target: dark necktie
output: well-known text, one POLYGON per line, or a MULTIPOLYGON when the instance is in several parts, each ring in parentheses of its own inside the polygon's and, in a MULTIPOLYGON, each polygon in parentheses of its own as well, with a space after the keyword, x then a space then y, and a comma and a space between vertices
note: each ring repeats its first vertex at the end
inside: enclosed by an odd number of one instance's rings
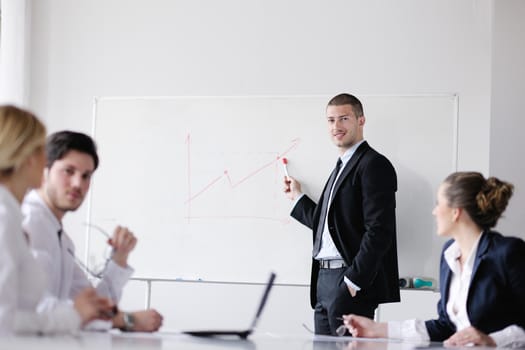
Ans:
POLYGON ((321 206, 321 210, 318 227, 317 227, 313 249, 312 256, 314 257, 320 252, 321 246, 322 237, 325 221, 327 214, 328 206, 330 197, 330 193, 334 184, 335 180, 337 176, 342 163, 341 159, 339 158, 334 169, 331 174, 323 194, 323 201, 321 206))

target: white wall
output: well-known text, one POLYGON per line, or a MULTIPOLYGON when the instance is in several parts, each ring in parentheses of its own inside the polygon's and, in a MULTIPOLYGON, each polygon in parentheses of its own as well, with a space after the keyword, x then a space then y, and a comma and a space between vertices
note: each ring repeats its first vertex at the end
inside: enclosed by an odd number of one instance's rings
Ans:
POLYGON ((23 107, 27 105, 29 92, 28 84, 29 78, 27 73, 29 64, 29 45, 30 11, 30 1, 26 0, 1 0, 1 6, 2 16, 0 32, 0 41, 1 45, 0 56, 0 103, 5 104, 14 104, 23 107))
MULTIPOLYGON (((336 1, 226 0, 222 1, 166 0, 39 0, 33 2, 30 106, 45 119, 51 131, 69 128, 90 132, 93 97, 123 95, 269 95, 334 94, 344 91, 360 94, 401 94, 458 93, 460 97, 459 145, 458 164, 460 169, 477 169, 487 174, 489 167, 491 92, 491 37, 493 9, 491 0, 461 0, 336 1)), ((308 300, 304 297, 304 308, 292 309, 278 319, 282 325, 311 321, 308 300)), ((83 233, 79 224, 85 216, 85 207, 65 222, 81 250, 83 233)), ((163 310, 176 320, 178 310, 163 310)), ((115 198, 116 203, 127 199, 115 198)), ((293 295, 305 293, 292 291, 293 295)))
POLYGON ((523 135, 525 128, 525 100, 523 96, 525 89, 525 20, 525 2, 518 0, 494 1, 494 19, 492 61, 492 79, 490 143, 490 174, 513 183, 515 187, 515 193, 503 218, 497 228, 504 234, 515 235, 525 238, 525 217, 522 212, 525 207, 525 164, 522 160, 521 154, 525 148, 525 139, 523 135))
POLYGON ((490 59, 491 1, 430 1, 404 0, 393 3, 385 1, 332 1, 329 7, 323 2, 263 0, 190 1, 86 0, 73 2, 65 0, 42 0, 33 2, 31 105, 47 119, 52 130, 70 127, 90 131, 92 96, 123 95, 168 95, 333 94, 343 91, 365 94, 459 93, 461 110, 459 163, 461 168, 488 169, 488 148, 490 104, 490 59))

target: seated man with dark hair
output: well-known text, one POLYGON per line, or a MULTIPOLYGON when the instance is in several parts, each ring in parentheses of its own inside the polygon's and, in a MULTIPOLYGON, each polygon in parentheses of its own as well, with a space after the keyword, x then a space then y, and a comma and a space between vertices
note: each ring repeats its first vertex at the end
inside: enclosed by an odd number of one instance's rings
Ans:
MULTIPOLYGON (((99 161, 95 143, 90 137, 84 134, 70 131, 62 131, 49 136, 46 144, 47 162, 41 187, 28 193, 25 198, 22 207, 24 215, 24 229, 30 237, 30 243, 37 261, 41 264, 49 279, 49 298, 45 298, 40 305, 40 309, 53 308, 57 301, 73 299, 81 290, 92 285, 75 259, 75 248, 73 242, 63 229, 62 220, 66 212, 76 210, 82 203, 89 189, 92 175, 96 169, 99 161)), ((108 241, 113 253, 100 276, 100 281, 96 287, 98 294, 109 297, 116 305, 120 299, 124 285, 134 271, 127 263, 129 253, 134 249, 137 239, 126 227, 117 226, 112 237, 108 241)), ((144 331, 149 332, 158 330, 162 323, 162 316, 156 311, 152 309, 128 313, 119 311, 110 322, 93 324, 88 328, 107 329, 113 327, 128 331, 144 331)))

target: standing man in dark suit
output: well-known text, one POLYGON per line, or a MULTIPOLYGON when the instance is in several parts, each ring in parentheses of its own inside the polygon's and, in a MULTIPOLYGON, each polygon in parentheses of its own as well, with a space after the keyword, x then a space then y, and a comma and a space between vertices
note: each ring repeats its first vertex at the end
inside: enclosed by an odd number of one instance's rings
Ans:
POLYGON ((310 290, 311 304, 314 309, 315 333, 336 335, 336 329, 343 324, 341 316, 350 312, 372 318, 379 303, 396 302, 400 300, 398 281, 398 270, 396 240, 395 195, 397 188, 396 172, 388 159, 371 148, 362 136, 365 119, 361 102, 353 95, 341 94, 332 98, 327 105, 326 114, 330 137, 339 150, 340 156, 317 204, 301 191, 301 184, 292 177, 285 177, 285 192, 290 199, 295 201, 291 216, 313 230, 313 243, 311 285, 310 290))

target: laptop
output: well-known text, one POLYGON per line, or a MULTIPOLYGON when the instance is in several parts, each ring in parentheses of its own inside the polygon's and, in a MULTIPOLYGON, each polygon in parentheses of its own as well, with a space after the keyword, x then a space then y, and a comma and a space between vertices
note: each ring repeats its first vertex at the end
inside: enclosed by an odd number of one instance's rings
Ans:
POLYGON ((182 331, 182 333, 194 336, 205 337, 232 336, 237 336, 244 340, 253 332, 266 303, 269 293, 273 285, 274 281, 276 277, 276 274, 272 272, 267 283, 253 320, 250 327, 246 329, 242 330, 202 330, 186 331, 182 331))

